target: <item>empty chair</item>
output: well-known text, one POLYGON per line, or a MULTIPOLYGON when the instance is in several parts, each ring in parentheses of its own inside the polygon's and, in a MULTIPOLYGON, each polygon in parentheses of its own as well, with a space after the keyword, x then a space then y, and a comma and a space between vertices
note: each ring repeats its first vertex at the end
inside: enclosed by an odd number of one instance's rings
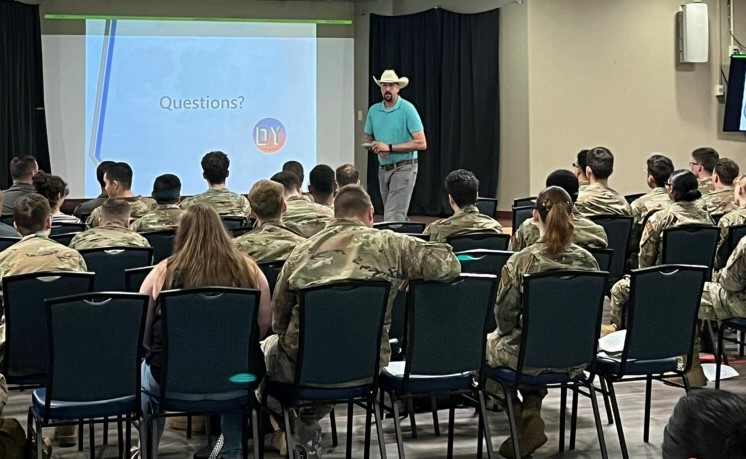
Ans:
POLYGON ((0 251, 2 251, 13 245, 21 240, 21 239, 20 235, 18 238, 12 237, 0 237, 0 251))
POLYGON ((158 231, 154 231, 141 233, 142 236, 146 238, 153 249, 153 263, 156 264, 172 255, 175 236, 175 230, 160 230, 158 231))
POLYGON ((130 292, 139 292, 141 286, 147 276, 152 270, 156 266, 143 266, 145 267, 132 268, 124 270, 125 284, 125 291, 130 292))
MULTIPOLYGON (((471 250, 456 253, 458 259, 461 265, 461 273, 490 274, 500 277, 503 268, 508 260, 515 252, 504 250, 471 250)), ((497 327, 494 314, 489 314, 487 318, 488 323, 487 328, 487 332, 493 332, 497 327)))
POLYGON ((510 242, 510 236, 506 234, 502 234, 489 231, 478 232, 473 232, 454 235, 446 238, 446 243, 452 246, 454 252, 459 252, 476 249, 493 250, 507 250, 510 242))
POLYGON ((278 277, 283 266, 284 266, 285 260, 274 260, 262 262, 257 264, 264 274, 267 279, 269 285, 270 293, 273 294, 274 290, 278 277))
POLYGON ((74 233, 81 232, 86 230, 86 225, 83 223, 53 223, 51 230, 50 235, 54 235, 68 233, 74 233))
POLYGON ((63 245, 68 246, 69 246, 72 239, 79 233, 61 233, 57 234, 53 234, 49 235, 50 239, 54 240, 63 245))
POLYGON ((495 218, 496 214, 496 210, 498 202, 498 200, 494 198, 478 197, 475 204, 479 211, 479 212, 492 218, 495 218))
POLYGON ((513 208, 524 207, 534 207, 536 202, 536 197, 527 197, 525 198, 520 198, 514 199, 512 206, 513 208))
POLYGON ((230 232, 235 229, 245 226, 247 219, 243 217, 233 216, 220 216, 221 220, 226 229, 230 232))
POLYGON ((627 249, 633 222, 633 218, 629 216, 613 215, 589 216, 593 222, 603 227, 606 233, 608 241, 608 248, 613 250, 611 264, 609 272, 610 281, 614 281, 620 278, 624 272, 627 249))
POLYGON ((512 234, 514 234, 524 221, 532 218, 534 208, 535 208, 533 204, 529 206, 521 206, 512 208, 512 234))
POLYGON ((125 270, 149 266, 153 264, 153 247, 107 247, 100 248, 80 250, 89 271, 96 273, 94 284, 94 291, 127 291, 125 275, 125 270))
POLYGON ((426 226, 426 224, 417 222, 406 221, 398 222, 393 221, 391 222, 385 222, 375 223, 373 228, 380 229, 386 229, 391 230, 395 232, 402 233, 423 233, 426 226))

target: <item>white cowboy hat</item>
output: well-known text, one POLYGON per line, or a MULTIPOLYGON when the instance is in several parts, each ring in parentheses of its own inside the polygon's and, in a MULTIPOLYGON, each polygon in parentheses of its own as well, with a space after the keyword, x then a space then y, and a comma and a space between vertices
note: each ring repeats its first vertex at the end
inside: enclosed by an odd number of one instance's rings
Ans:
POLYGON ((374 82, 380 87, 382 83, 396 83, 402 88, 406 87, 410 80, 406 77, 399 77, 394 70, 384 70, 379 80, 374 75, 373 78, 374 82))

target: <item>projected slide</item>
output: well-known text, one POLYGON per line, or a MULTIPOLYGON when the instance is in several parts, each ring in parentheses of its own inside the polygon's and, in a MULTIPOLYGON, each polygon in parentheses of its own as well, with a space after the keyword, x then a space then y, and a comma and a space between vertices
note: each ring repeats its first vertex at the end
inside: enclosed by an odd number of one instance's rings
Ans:
POLYGON ((128 161, 135 172, 133 192, 149 195, 155 175, 172 172, 182 179, 184 195, 199 193, 206 189, 199 161, 206 152, 222 149, 232 160, 228 188, 245 193, 256 180, 268 177, 280 170, 282 163, 293 158, 310 168, 317 162, 317 62, 315 24, 238 23, 130 20, 90 20, 86 20, 85 68, 85 195, 98 195, 99 186, 95 179, 95 167, 102 160, 128 161))

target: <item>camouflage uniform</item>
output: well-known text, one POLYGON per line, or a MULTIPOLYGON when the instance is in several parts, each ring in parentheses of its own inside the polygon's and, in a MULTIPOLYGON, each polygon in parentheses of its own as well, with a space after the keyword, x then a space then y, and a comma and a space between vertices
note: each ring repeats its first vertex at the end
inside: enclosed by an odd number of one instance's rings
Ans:
MULTIPOLYGON (((131 210, 131 219, 136 219, 141 217, 152 210, 156 207, 156 203, 154 199, 138 196, 119 198, 126 201, 130 204, 131 210)), ((96 207, 85 222, 88 228, 94 228, 99 225, 98 221, 100 217, 101 207, 96 207)))
MULTIPOLYGON (((662 255, 663 233, 665 229, 685 224, 697 223, 702 224, 713 224, 709 214, 696 206, 693 202, 680 201, 674 203, 669 207, 652 214, 647 221, 642 234, 639 251, 639 267, 643 268, 662 264, 662 255)), ((624 276, 611 288, 611 323, 621 328, 622 311, 629 298, 630 280, 629 276, 624 276)))
POLYGON ((734 192, 734 187, 730 186, 724 186, 724 187, 703 195, 702 198, 697 201, 697 205, 702 209, 706 211, 711 215, 722 215, 736 209, 736 207, 734 192))
POLYGON ((454 235, 467 233, 477 231, 492 231, 502 234, 503 230, 500 224, 494 219, 486 215, 480 213, 478 209, 475 205, 468 205, 457 211, 450 217, 432 222, 425 228, 424 234, 430 234, 430 241, 439 242, 445 242, 447 238, 454 235))
MULTIPOLYGON (((449 280, 460 274, 460 264, 447 244, 428 242, 390 231, 381 231, 369 228, 358 221, 347 219, 334 219, 319 233, 298 246, 287 260, 278 278, 272 304, 273 329, 278 335, 271 336, 263 343, 268 377, 281 382, 293 382, 298 342, 299 317, 296 291, 301 288, 338 281, 371 279, 389 281, 391 285, 387 312, 382 335, 380 359, 382 367, 388 364, 390 356, 388 331, 390 324, 390 310, 403 279, 449 280)), ((333 333, 334 324, 329 324, 329 332, 333 333)))
POLYGON ((135 232, 118 224, 109 222, 105 225, 90 229, 75 235, 71 241, 69 246, 74 249, 79 250, 106 247, 151 247, 146 238, 135 232))
MULTIPOLYGON (((657 187, 646 194, 635 200, 630 204, 631 214, 633 218, 633 225, 631 231, 629 243, 629 247, 637 249, 639 245, 642 229, 643 222, 647 216, 654 212, 668 207, 673 204, 665 187, 657 187)), ((636 250, 628 259, 628 266, 636 268, 639 262, 636 250)))
MULTIPOLYGON (((598 271, 599 267, 594 257, 584 249, 573 244, 564 252, 557 256, 552 256, 547 253, 546 245, 542 242, 538 242, 512 255, 502 270, 495 308, 495 316, 498 328, 487 336, 486 360, 491 367, 507 366, 516 369, 522 333, 521 319, 522 315, 522 288, 523 274, 537 273, 560 269, 581 269, 598 271)), ((524 373, 535 375, 539 373, 544 369, 530 369, 524 368, 524 373)), ((568 369, 568 371, 581 370, 577 369, 568 369)))
POLYGON ((702 193, 700 194, 704 195, 713 191, 715 191, 715 189, 712 181, 712 177, 711 176, 703 179, 698 179, 698 190, 702 193))
POLYGON ((733 317, 746 317, 746 238, 742 238, 728 259, 725 267, 713 275, 713 282, 706 282, 704 288, 699 311, 699 318, 705 320, 722 320, 733 317))
POLYGON ((0 279, 6 276, 46 271, 68 271, 85 272, 87 268, 83 257, 76 251, 48 238, 42 232, 25 236, 21 240, 0 253, 0 279))
POLYGON ((234 242, 240 251, 248 255, 258 262, 287 259, 294 248, 307 239, 299 235, 292 230, 283 225, 282 220, 262 222, 259 227, 248 233, 242 235, 234 239, 234 242))
MULTIPOLYGON (((573 243, 584 248, 606 248, 608 245, 608 240, 604 228, 578 213, 577 209, 573 208, 574 223, 573 243)), ((511 238, 511 249, 517 252, 522 250, 538 241, 540 236, 539 228, 534 220, 530 218, 524 221, 511 238)))
POLYGON ((248 199, 244 196, 226 189, 220 189, 210 188, 205 192, 186 199, 181 202, 180 207, 185 210, 192 205, 199 203, 207 204, 214 208, 220 216, 225 216, 248 217, 250 213, 250 205, 248 199))
POLYGON ((726 264, 727 260, 726 258, 728 246, 728 239, 731 226, 741 225, 746 223, 746 208, 736 208, 736 209, 726 214, 719 220, 718 225, 720 228, 720 238, 718 242, 714 264, 714 269, 720 269, 726 264))
POLYGON ((630 215, 630 207, 623 196, 612 189, 605 187, 598 183, 588 185, 588 188, 579 194, 576 204, 576 208, 580 214, 587 217, 601 215, 630 215))
POLYGON ((147 213, 131 224, 130 229, 137 232, 155 231, 159 230, 174 229, 178 226, 184 211, 178 204, 158 204, 155 209, 147 213))
POLYGON ((323 229, 330 220, 334 218, 334 212, 328 207, 324 206, 308 201, 305 197, 296 195, 286 199, 287 211, 282 217, 285 226, 304 237, 308 238, 314 235, 323 229))
POLYGON ((580 181, 579 184, 579 192, 583 192, 590 186, 590 182, 586 180, 587 181, 580 181))

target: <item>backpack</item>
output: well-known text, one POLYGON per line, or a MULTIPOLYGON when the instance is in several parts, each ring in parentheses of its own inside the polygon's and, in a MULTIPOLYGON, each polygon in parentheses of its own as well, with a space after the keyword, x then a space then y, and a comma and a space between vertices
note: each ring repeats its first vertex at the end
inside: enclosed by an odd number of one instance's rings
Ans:
POLYGON ((25 459, 26 435, 21 425, 15 418, 0 418, 0 458, 9 459, 25 459))

